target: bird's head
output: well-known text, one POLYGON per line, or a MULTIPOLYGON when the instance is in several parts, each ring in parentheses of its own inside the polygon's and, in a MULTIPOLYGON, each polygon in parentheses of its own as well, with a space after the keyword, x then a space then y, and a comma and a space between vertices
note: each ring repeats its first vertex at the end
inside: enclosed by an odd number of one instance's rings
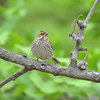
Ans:
POLYGON ((40 31, 40 33, 36 36, 40 39, 44 39, 44 40, 48 39, 48 33, 47 32, 43 30, 44 31, 40 31))

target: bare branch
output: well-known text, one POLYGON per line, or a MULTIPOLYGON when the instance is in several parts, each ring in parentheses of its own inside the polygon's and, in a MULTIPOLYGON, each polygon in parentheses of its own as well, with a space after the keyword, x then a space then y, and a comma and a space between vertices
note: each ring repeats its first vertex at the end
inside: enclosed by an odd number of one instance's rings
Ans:
MULTIPOLYGON (((96 7, 98 4, 100 0, 96 0, 94 4, 86 18, 84 22, 80 22, 79 20, 76 20, 80 29, 79 33, 81 37, 83 35, 84 29, 87 27, 83 27, 83 24, 86 23, 87 24, 90 19, 91 18, 93 14, 95 9, 96 9, 96 7), (82 24, 81 25, 81 23, 82 23, 82 24)), ((75 47, 73 53, 72 51, 72 56, 70 64, 72 67, 73 65, 72 66, 72 61, 76 62, 75 65, 76 63, 76 65, 73 66, 76 66, 77 66, 77 59, 78 53, 79 47, 80 49, 81 41, 76 41, 75 47)), ((85 26, 86 26, 86 25, 85 24, 85 26)))
POLYGON ((83 48, 79 48, 78 51, 86 51, 86 56, 85 54, 84 60, 85 62, 87 55, 88 57, 88 49, 84 47, 83 48))
POLYGON ((22 68, 21 70, 12 75, 6 79, 4 81, 0 82, 0 88, 4 85, 11 81, 12 80, 14 80, 20 76, 28 71, 26 68, 22 68))
POLYGON ((94 12, 94 10, 95 10, 97 6, 100 1, 100 0, 96 0, 93 6, 87 16, 85 20, 85 23, 89 23, 88 22, 92 16, 94 12))
POLYGON ((85 80, 96 82, 100 82, 100 72, 85 70, 81 70, 77 68, 71 67, 73 66, 68 67, 60 66, 61 65, 47 64, 47 63, 34 60, 27 57, 23 57, 22 55, 15 54, 4 49, 0 48, 0 58, 5 59, 3 60, 11 61, 11 62, 25 66, 27 67, 25 68, 24 68, 14 74, 6 79, 4 81, 0 82, 0 88, 4 85, 12 80, 14 80, 23 74, 29 71, 30 70, 36 70, 49 73, 56 75, 66 76, 67 77, 80 79, 85 80))

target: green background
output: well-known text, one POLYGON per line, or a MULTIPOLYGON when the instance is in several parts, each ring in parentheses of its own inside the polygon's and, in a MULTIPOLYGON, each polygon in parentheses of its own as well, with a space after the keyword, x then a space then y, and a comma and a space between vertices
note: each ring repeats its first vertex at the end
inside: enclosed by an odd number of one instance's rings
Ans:
MULTIPOLYGON (((26 53, 30 58, 35 59, 37 59, 32 55, 31 50, 31 46, 32 42, 40 31, 42 30, 46 30, 48 32, 48 36, 53 46, 54 50, 54 56, 60 61, 61 61, 63 66, 69 66, 69 59, 70 51, 72 51, 73 50, 75 45, 75 41, 70 40, 69 34, 71 33, 71 27, 73 20, 77 18, 81 14, 85 16, 86 17, 93 4, 95 0, 41 0, 0 0, 0 46, 3 48, 15 53, 19 54, 26 53)), ((5 85, 0 89, 0 100, 88 100, 90 99, 99 100, 100 96, 100 84, 92 82, 75 79, 62 76, 56 76, 56 77, 51 74, 41 72, 37 71, 31 71, 29 72, 24 74, 14 81, 12 81, 5 85)), ((99 3, 96 9, 83 34, 85 39, 81 42, 81 47, 87 47, 89 51, 89 54, 87 59, 88 63, 87 69, 90 70, 96 71, 100 71, 100 16, 100 5, 99 3)), ((14 73, 21 69, 22 66, 17 65, 0 59, 0 82, 2 81, 14 73)), ((84 57, 86 52, 84 50, 83 52, 79 52, 78 58, 78 62, 82 60, 83 60, 84 57)), ((54 63, 51 61, 50 59, 50 63, 54 63)), ((82 16, 80 19, 82 20, 82 16)))

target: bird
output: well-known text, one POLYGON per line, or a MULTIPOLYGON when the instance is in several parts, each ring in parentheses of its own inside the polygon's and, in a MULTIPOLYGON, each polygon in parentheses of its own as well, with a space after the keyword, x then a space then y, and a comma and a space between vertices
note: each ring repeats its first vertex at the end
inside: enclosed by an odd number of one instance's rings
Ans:
POLYGON ((52 59, 55 64, 59 64, 57 63, 61 64, 61 62, 57 60, 54 56, 54 53, 52 45, 49 39, 48 38, 48 33, 44 30, 40 31, 39 33, 32 43, 31 50, 32 54, 37 58, 37 62, 39 59, 44 60, 48 62, 49 62, 49 59, 52 59))

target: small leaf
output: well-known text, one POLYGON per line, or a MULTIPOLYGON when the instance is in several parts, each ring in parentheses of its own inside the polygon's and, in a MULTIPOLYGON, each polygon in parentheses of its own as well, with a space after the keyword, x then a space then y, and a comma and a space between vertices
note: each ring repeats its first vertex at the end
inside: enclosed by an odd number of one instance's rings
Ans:
POLYGON ((30 78, 33 83, 34 83, 37 88, 38 88, 43 92, 47 94, 49 94, 54 93, 58 91, 58 86, 54 83, 53 82, 48 80, 49 81, 43 81, 43 79, 39 76, 38 72, 34 71, 34 72, 30 74, 30 78))
POLYGON ((10 32, 11 31, 5 31, 1 33, 0 36, 0 44, 3 45, 5 44, 9 36, 10 32))

